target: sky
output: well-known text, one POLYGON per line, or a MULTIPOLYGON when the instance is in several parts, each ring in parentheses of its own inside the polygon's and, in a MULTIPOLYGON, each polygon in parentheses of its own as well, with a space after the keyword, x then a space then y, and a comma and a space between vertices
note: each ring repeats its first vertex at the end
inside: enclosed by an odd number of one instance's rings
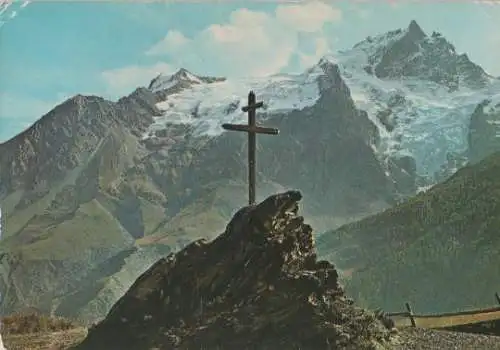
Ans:
POLYGON ((22 131, 58 104, 76 94, 92 94, 114 100, 131 92, 137 87, 146 86, 159 73, 169 74, 182 67, 196 74, 228 77, 245 76, 263 76, 280 72, 299 72, 314 64, 325 54, 334 55, 338 49, 347 49, 368 36, 407 26, 413 18, 429 35, 433 31, 441 32, 456 48, 458 52, 463 52, 492 75, 500 77, 500 1, 376 1, 228 1, 153 1, 143 2, 121 1, 54 1, 44 0, 24 1, 0 0, 0 142, 6 141, 22 131))

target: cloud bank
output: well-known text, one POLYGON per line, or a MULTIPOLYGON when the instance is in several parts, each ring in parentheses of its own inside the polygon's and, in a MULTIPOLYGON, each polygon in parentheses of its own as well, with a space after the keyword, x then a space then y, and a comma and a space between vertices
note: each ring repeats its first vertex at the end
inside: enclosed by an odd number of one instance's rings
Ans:
POLYGON ((128 89, 145 77, 149 79, 161 72, 169 72, 172 67, 184 67, 195 71, 204 66, 204 62, 210 62, 213 71, 201 73, 215 75, 238 76, 263 76, 276 73, 288 67, 295 57, 302 68, 315 63, 322 56, 331 51, 332 38, 328 38, 323 31, 325 25, 342 21, 342 12, 333 6, 319 1, 302 3, 278 5, 272 13, 251 10, 244 8, 233 11, 225 23, 212 24, 190 37, 178 30, 169 30, 161 40, 150 47, 145 53, 146 57, 159 60, 155 64, 148 66, 132 66, 104 72, 103 76, 109 89, 114 91, 128 89), (307 51, 302 44, 305 37, 310 47, 307 51))

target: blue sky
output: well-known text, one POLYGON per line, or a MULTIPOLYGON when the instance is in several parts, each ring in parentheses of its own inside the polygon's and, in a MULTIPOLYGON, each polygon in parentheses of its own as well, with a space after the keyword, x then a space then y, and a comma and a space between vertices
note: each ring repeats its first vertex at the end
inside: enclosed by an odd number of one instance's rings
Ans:
POLYGON ((368 1, 280 2, 261 1, 163 2, 34 1, 30 3, 16 2, 4 7, 0 2, 0 142, 16 135, 57 104, 76 93, 100 95, 113 100, 132 91, 138 86, 145 85, 160 72, 170 73, 182 66, 197 74, 222 76, 255 75, 300 71, 313 64, 323 55, 350 47, 367 36, 406 26, 414 18, 428 34, 435 30, 443 33, 456 47, 459 52, 466 52, 471 59, 495 76, 500 76, 500 4, 468 1, 456 2, 441 1, 409 2, 368 1))

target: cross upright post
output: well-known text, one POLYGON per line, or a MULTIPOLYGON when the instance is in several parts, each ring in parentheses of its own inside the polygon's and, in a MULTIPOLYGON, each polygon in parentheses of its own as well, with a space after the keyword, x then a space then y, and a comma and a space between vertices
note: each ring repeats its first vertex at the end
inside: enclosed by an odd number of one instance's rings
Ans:
POLYGON ((255 204, 256 196, 256 134, 278 135, 279 130, 275 128, 269 128, 258 126, 256 123, 256 109, 263 107, 263 102, 256 102, 256 97, 254 92, 250 91, 248 98, 248 105, 243 107, 242 106, 242 111, 248 113, 248 125, 234 124, 223 124, 222 127, 227 130, 240 131, 248 132, 248 177, 249 187, 248 191, 249 197, 249 205, 255 204))

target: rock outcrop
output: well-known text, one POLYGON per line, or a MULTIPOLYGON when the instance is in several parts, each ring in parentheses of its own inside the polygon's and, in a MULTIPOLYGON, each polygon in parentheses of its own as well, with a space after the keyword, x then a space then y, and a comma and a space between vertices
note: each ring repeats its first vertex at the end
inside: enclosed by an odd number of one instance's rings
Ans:
POLYGON ((490 99, 487 99, 478 104, 471 117, 468 135, 468 158, 471 163, 476 163, 496 152, 500 151, 500 95, 497 95, 490 99))
POLYGON ((76 349, 234 349, 379 349, 389 342, 389 332, 373 314, 358 308, 347 298, 338 282, 337 272, 331 263, 317 260, 311 228, 298 213, 298 203, 303 196, 297 191, 289 191, 268 198, 256 206, 245 207, 236 213, 224 232, 210 243, 203 240, 194 242, 176 254, 160 260, 136 280, 130 289, 112 308, 106 319, 91 329, 87 338, 76 349))

